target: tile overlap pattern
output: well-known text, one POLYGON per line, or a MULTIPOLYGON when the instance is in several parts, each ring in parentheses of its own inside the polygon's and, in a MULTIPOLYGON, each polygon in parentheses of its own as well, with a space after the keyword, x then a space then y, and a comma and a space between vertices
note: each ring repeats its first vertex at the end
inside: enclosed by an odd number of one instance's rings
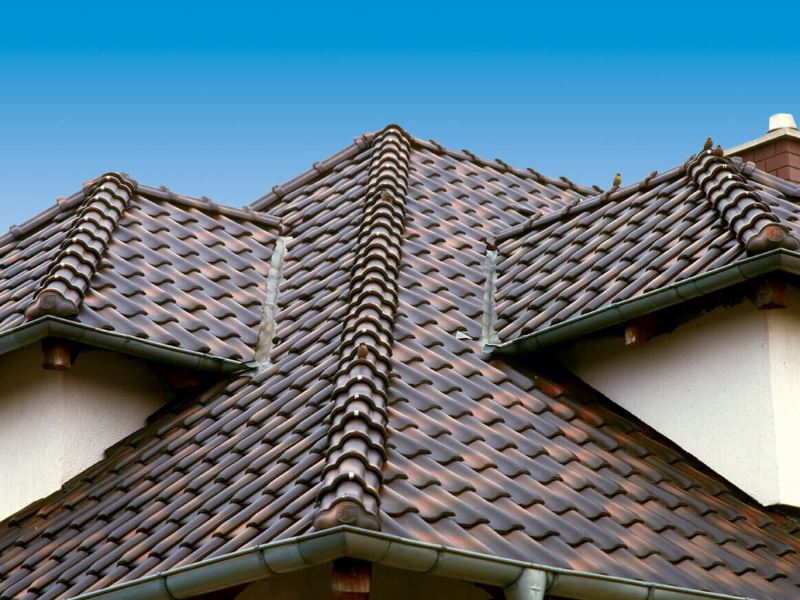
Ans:
MULTIPOLYGON (((379 513, 382 530, 404 536, 524 560, 757 597, 796 598, 800 583, 798 525, 793 520, 759 508, 576 383, 546 379, 525 368, 486 359, 479 346, 485 245, 499 229, 526 225, 530 215, 572 210, 582 192, 573 186, 445 150, 409 137, 410 151, 403 237, 397 272, 397 308, 390 346, 391 366, 379 513)), ((375 193, 370 167, 373 136, 365 136, 340 154, 258 202, 283 221, 288 241, 272 359, 265 371, 246 373, 184 404, 167 407, 146 428, 111 449, 106 459, 50 498, 0 526, 0 597, 33 599, 65 597, 312 529, 323 483, 337 379, 341 371, 347 324, 352 308, 351 283, 359 268, 364 199, 375 193)), ((784 212, 789 192, 761 179, 752 186, 775 213, 784 212)), ((677 173, 657 184, 674 195, 692 184, 677 173)), ((394 229, 397 213, 387 207, 388 226, 394 229)))
POLYGON ((794 190, 782 192, 763 177, 771 177, 727 158, 705 153, 692 158, 681 167, 648 178, 638 184, 612 192, 506 230, 498 235, 497 332, 504 342, 529 333, 540 331, 739 260, 753 254, 778 246, 793 250, 800 231, 796 223, 798 212, 794 190), (774 243, 764 239, 763 232, 776 227, 779 240, 774 243))

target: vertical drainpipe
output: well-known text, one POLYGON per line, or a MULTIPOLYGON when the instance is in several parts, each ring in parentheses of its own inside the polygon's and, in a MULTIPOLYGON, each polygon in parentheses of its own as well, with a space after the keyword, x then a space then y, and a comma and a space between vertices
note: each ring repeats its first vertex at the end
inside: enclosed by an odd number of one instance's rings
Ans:
POLYGON ((525 569, 513 585, 505 589, 505 596, 507 600, 544 600, 547 587, 547 572, 533 569, 525 569))

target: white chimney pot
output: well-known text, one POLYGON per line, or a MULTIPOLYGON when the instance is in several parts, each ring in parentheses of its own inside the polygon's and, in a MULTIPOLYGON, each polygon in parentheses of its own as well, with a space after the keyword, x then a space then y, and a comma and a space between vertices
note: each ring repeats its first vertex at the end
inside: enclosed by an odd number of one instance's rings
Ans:
POLYGON ((786 128, 797 129, 797 127, 793 115, 788 113, 778 113, 770 116, 769 121, 769 132, 777 129, 786 128))

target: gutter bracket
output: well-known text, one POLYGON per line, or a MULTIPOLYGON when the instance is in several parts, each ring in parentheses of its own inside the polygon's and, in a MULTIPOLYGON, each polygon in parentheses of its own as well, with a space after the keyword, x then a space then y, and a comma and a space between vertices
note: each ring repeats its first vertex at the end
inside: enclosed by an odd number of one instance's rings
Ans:
POLYGON ((544 600, 547 587, 547 572, 534 569, 525 569, 514 583, 504 590, 506 599, 509 600, 544 600))

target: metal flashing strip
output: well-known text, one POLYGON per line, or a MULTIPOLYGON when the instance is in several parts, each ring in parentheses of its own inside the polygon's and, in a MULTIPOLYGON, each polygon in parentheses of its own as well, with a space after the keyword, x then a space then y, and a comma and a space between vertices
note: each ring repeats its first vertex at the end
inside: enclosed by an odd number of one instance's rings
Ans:
POLYGON ((292 237, 279 237, 275 243, 275 248, 272 254, 266 284, 265 297, 258 339, 255 352, 255 361, 258 365, 258 370, 262 371, 271 364, 270 358, 274 342, 279 291, 283 280, 283 267, 288 243, 292 241, 292 237))
POLYGON ((701 599, 746 600, 745 597, 707 592, 662 584, 551 567, 411 540, 388 534, 346 526, 337 527, 270 543, 191 564, 77 596, 73 600, 180 600, 329 562, 342 557, 355 558, 398 569, 505 588, 507 597, 516 599, 541 598, 545 594, 578 600, 697 600, 701 599))
POLYGON ((0 355, 4 354, 48 337, 57 337, 96 347, 119 352, 158 362, 210 373, 226 374, 252 368, 253 364, 175 347, 112 331, 107 331, 58 317, 45 316, 0 333, 0 355))
POLYGON ((495 324, 497 319, 495 302, 496 292, 496 267, 497 251, 493 246, 487 249, 484 264, 485 282, 484 291, 482 321, 481 345, 494 344, 500 343, 495 330, 495 324))
POLYGON ((780 271, 800 275, 800 254, 782 249, 777 249, 685 279, 667 286, 586 314, 500 344, 486 346, 485 350, 493 354, 506 356, 534 352, 603 329, 626 322, 634 318, 691 300, 774 271, 780 271))

